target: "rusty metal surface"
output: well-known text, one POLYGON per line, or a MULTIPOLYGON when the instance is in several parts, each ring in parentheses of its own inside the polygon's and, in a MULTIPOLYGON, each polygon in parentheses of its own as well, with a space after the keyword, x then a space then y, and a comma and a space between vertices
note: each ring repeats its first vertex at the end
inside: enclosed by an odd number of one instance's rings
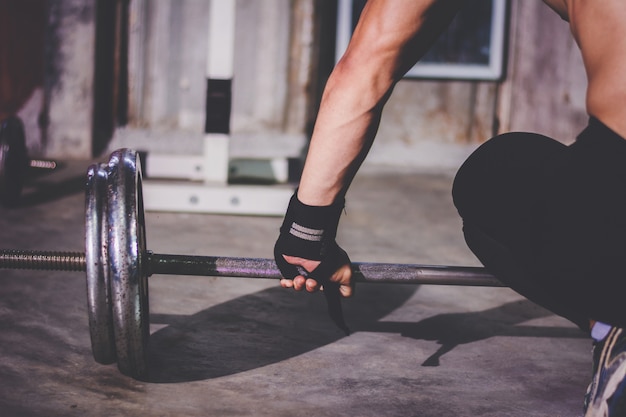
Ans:
POLYGON ((106 196, 108 173, 105 164, 93 164, 88 170, 85 197, 85 258, 87 297, 87 306, 89 329, 93 356, 96 362, 104 364, 114 363, 116 359, 113 320, 111 306, 111 298, 108 256, 107 251, 108 247, 106 243, 108 227, 106 212, 107 203, 106 196))
POLYGON ((109 161, 108 185, 107 190, 108 207, 107 211, 108 235, 107 241, 113 318, 117 361, 118 367, 123 374, 139 378, 146 372, 146 353, 149 335, 148 285, 144 257, 146 249, 143 206, 140 200, 141 194, 141 171, 138 153, 130 150, 120 150, 113 153, 109 161))

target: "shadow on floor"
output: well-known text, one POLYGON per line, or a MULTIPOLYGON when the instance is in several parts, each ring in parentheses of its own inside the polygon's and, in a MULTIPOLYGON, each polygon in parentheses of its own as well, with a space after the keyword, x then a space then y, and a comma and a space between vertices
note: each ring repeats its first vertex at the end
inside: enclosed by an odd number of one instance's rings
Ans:
MULTIPOLYGON (((149 355, 149 372, 145 382, 166 383, 183 382, 210 379, 247 371, 292 358, 345 337, 332 323, 327 315, 324 297, 272 288, 235 299, 190 316, 151 314, 152 323, 166 325, 151 336, 149 355)), ((498 336, 585 338, 585 333, 573 327, 524 326, 520 323, 549 316, 550 312, 526 300, 517 301, 479 312, 440 314, 415 323, 378 321, 403 304, 418 290, 418 286, 406 285, 382 286, 364 285, 359 288, 359 297, 349 300, 346 306, 346 320, 353 331, 388 332, 416 339, 436 341, 442 346, 423 362, 422 366, 438 366, 441 357, 458 346, 498 336)))
POLYGON ((58 182, 38 181, 30 184, 24 191, 17 204, 14 208, 21 208, 39 205, 58 200, 64 197, 85 192, 86 175, 81 175, 58 182))
POLYGON ((526 326, 520 324, 527 321, 547 317, 554 314, 527 300, 520 300, 479 312, 441 314, 428 318, 416 323, 398 322, 378 322, 369 324, 358 330, 363 331, 398 333, 403 336, 421 340, 436 341, 442 346, 421 364, 424 366, 439 366, 441 357, 460 345, 475 342, 496 336, 539 337, 562 338, 584 338, 588 337, 585 333, 575 327, 526 326))
MULTIPOLYGON (((209 379, 238 373, 276 363, 297 356, 345 337, 344 333, 335 326, 328 316, 325 299, 321 294, 298 293, 280 288, 272 288, 234 299, 190 316, 151 314, 151 323, 167 325, 151 335, 150 343, 147 382, 170 383, 209 379)), ((376 322, 400 306, 413 295, 418 287, 399 285, 382 289, 363 286, 359 289, 358 305, 352 298, 345 304, 347 326, 376 322), (379 301, 368 303, 361 302, 373 298, 379 301), (358 323, 353 319, 358 317, 358 323)))

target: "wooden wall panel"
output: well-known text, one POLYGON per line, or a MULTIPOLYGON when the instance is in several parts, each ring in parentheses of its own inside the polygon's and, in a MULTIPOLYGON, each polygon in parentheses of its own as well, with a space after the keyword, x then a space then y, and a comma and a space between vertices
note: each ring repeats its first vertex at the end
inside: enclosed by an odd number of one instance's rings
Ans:
POLYGON ((585 94, 587 83, 579 50, 570 32, 569 24, 540 2, 516 0, 512 2, 511 49, 507 81, 500 87, 500 105, 498 109, 498 116, 501 122, 501 131, 513 131, 520 130, 536 132, 555 138, 565 143, 570 143, 585 125, 588 117, 585 110, 585 94))

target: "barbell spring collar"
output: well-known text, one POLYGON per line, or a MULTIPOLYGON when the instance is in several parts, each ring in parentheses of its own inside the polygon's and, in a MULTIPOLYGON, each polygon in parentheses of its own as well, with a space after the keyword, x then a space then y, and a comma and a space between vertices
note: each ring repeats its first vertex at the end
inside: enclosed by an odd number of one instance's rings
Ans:
POLYGON ((57 165, 58 164, 54 161, 46 160, 41 160, 31 159, 29 162, 29 166, 32 168, 49 170, 53 170, 56 169, 57 165))
POLYGON ((2 250, 0 253, 0 268, 5 269, 21 269, 40 270, 79 271, 86 271, 86 258, 84 253, 74 252, 40 251, 16 250, 2 250))

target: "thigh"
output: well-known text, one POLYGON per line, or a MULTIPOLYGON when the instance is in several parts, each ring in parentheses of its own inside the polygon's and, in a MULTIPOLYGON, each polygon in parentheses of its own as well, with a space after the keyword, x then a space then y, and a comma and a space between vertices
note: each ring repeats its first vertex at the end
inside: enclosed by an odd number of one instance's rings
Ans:
POLYGON ((567 147, 559 142, 542 135, 521 132, 504 134, 495 137, 481 145, 463 164, 456 175, 453 187, 453 199, 461 217, 478 227, 488 235, 510 248, 516 255, 520 262, 531 255, 533 232, 544 189, 546 168, 557 155, 567 147))
POLYGON ((477 149, 460 168, 454 181, 453 196, 455 204, 464 222, 464 234, 468 246, 487 269, 507 285, 532 301, 572 321, 583 328, 587 325, 587 318, 577 305, 582 294, 564 290, 560 279, 545 273, 541 248, 537 241, 541 239, 544 203, 551 167, 567 147, 559 142, 542 135, 527 133, 511 133, 498 136, 490 140, 477 149))
POLYGON ((487 142, 471 155, 458 172, 453 189, 454 200, 466 226, 466 238, 470 247, 488 269, 511 287, 535 302, 575 321, 580 317, 602 321, 622 327, 626 326, 626 304, 623 300, 626 291, 626 141, 593 118, 573 145, 566 146, 543 136, 523 133, 502 135, 487 142), (511 273, 507 269, 523 272, 511 273))

